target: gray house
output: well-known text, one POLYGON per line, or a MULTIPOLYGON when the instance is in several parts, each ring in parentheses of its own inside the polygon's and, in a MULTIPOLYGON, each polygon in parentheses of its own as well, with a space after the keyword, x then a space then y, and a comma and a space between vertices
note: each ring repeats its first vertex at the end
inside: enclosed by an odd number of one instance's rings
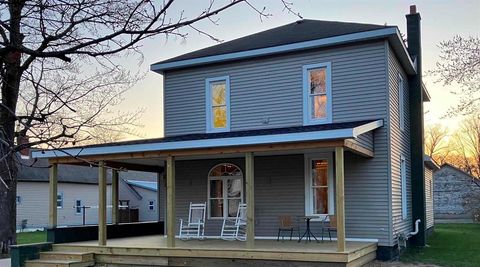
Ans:
MULTIPOLYGON (((408 43, 404 42, 396 26, 312 20, 303 20, 151 64, 151 70, 163 76, 165 137, 65 149, 68 154, 61 151, 45 151, 34 156, 50 159, 53 164, 82 164, 79 160, 69 158, 72 154, 107 165, 164 173, 160 182, 166 189, 166 236, 132 240, 132 247, 142 247, 135 256, 139 257, 148 251, 157 251, 170 261, 180 260, 197 264, 206 258, 277 261, 314 261, 359 266, 375 258, 388 259, 396 256, 399 236, 407 237, 410 244, 423 246, 428 225, 423 147, 423 102, 430 100, 422 81, 420 16, 412 6, 407 18, 408 43), (239 203, 246 203, 246 241, 243 245, 232 242, 206 241, 200 244, 176 239, 179 218, 188 219, 190 202, 207 204, 205 227, 205 238, 215 240, 220 234, 224 220, 235 217, 239 203), (320 246, 296 246, 292 243, 272 243, 277 234, 279 218, 285 215, 301 219, 302 234, 309 225, 313 234, 320 236, 322 223, 335 215, 337 232, 333 241, 320 246)), ((88 251, 102 254, 102 246, 109 246, 121 257, 131 253, 120 249, 115 240, 107 241, 103 224, 100 224, 98 247, 90 245, 88 251)))
POLYGON ((476 215, 478 221, 480 221, 480 181, 454 166, 446 163, 442 165, 440 169, 434 172, 434 214, 436 222, 473 222, 476 215))

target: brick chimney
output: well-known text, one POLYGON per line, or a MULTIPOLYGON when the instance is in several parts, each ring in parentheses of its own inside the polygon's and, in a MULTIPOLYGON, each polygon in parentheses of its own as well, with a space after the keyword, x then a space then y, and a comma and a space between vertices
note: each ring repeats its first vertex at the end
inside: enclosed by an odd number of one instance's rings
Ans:
POLYGON ((410 7, 410 13, 406 15, 407 27, 407 36, 408 52, 416 68, 416 74, 409 76, 408 80, 409 84, 409 99, 410 121, 411 175, 412 207, 412 229, 415 229, 415 220, 420 219, 419 232, 410 238, 410 244, 414 246, 426 246, 426 234, 425 230, 426 220, 425 207, 426 209, 425 192, 424 167, 424 157, 423 128, 424 122, 422 82, 422 64, 421 41, 421 17, 417 10, 415 4, 410 7))

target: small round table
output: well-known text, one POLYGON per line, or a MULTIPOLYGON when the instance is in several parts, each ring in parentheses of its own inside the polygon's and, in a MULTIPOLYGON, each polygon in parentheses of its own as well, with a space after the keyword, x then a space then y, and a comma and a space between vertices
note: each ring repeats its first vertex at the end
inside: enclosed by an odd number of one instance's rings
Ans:
POLYGON ((313 216, 303 216, 299 218, 306 220, 306 230, 302 237, 300 238, 298 242, 302 242, 301 241, 304 237, 306 241, 311 241, 311 237, 312 237, 318 242, 317 238, 315 236, 311 231, 310 226, 310 220, 313 219, 317 219, 321 217, 319 216, 315 216, 311 215, 313 216))

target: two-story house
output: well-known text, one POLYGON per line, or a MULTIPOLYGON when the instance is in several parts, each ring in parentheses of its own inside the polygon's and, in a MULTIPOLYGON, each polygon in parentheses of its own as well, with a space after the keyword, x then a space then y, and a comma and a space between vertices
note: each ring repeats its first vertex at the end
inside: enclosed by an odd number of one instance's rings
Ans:
MULTIPOLYGON (((98 162, 101 168, 122 166, 128 169, 164 168, 166 192, 166 242, 161 254, 169 258, 233 258, 243 260, 274 260, 340 262, 337 256, 347 255, 343 262, 349 266, 359 265, 376 257, 386 259, 394 257, 403 238, 413 245, 425 246, 426 214, 423 148, 423 101, 428 101, 428 94, 422 85, 420 17, 413 5, 407 17, 407 43, 403 40, 398 28, 393 26, 311 20, 302 20, 162 61, 151 65, 151 70, 163 76, 164 120, 165 137, 161 138, 64 149, 60 151, 44 151, 34 156, 49 158, 54 169, 57 164, 80 164, 84 161, 98 162), (227 242, 214 245, 177 240, 179 218, 188 218, 190 203, 206 203, 205 238, 218 239, 224 219, 235 217, 240 203, 246 203, 246 247, 227 242), (334 248, 327 249, 325 243, 316 243, 310 247, 290 243, 286 249, 277 244, 267 248, 265 240, 276 239, 279 219, 286 215, 299 219, 302 235, 307 220, 313 235, 320 236, 321 226, 335 216, 334 248), (374 250, 355 250, 355 244, 375 244, 374 250)), ((115 247, 117 243, 106 239, 105 223, 100 222, 98 245, 115 247)))

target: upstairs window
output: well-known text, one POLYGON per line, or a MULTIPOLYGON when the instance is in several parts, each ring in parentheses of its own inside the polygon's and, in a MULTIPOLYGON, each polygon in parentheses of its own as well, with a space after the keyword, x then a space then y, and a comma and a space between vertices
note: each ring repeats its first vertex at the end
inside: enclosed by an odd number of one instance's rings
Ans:
POLYGON ((224 132, 230 130, 230 87, 229 76, 212 78, 206 80, 206 126, 207 132, 224 132))
POLYGON ((325 123, 331 123, 332 119, 332 108, 331 85, 331 63, 321 63, 319 64, 307 65, 303 67, 303 109, 304 125, 320 124, 325 123))
POLYGON ((399 108, 398 113, 399 111, 399 126, 402 131, 404 131, 405 125, 405 120, 404 115, 405 117, 404 110, 404 81, 401 75, 399 73, 398 77, 399 97, 399 108))

